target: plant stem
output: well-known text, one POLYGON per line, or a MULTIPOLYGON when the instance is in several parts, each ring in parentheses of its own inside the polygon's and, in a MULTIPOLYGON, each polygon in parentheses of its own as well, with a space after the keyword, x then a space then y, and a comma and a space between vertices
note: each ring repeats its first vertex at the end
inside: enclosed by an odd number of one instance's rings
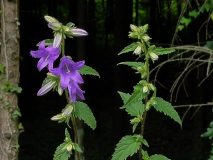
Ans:
MULTIPOLYGON (((78 138, 77 127, 76 123, 75 118, 72 113, 71 115, 71 119, 74 131, 75 141, 76 144, 78 144, 78 138)), ((62 38, 62 44, 61 48, 62 56, 65 56, 65 41, 63 37, 62 38)), ((66 88, 65 93, 66 98, 68 105, 70 103, 70 99, 69 96, 68 91, 66 88)), ((76 156, 77 154, 77 159, 80 160, 81 159, 80 154, 78 151, 75 151, 76 156)))
MULTIPOLYGON (((146 80, 148 84, 149 81, 149 58, 146 57, 148 56, 146 56, 148 52, 147 53, 147 49, 145 44, 146 43, 142 41, 143 45, 146 58, 146 63, 145 61, 146 69, 146 76, 147 74, 146 80)), ((142 116, 141 127, 141 131, 140 135, 143 137, 144 134, 145 122, 148 110, 145 109, 142 116)), ((143 144, 141 144, 139 150, 139 160, 143 160, 142 155, 143 144)), ((145 105, 146 107, 146 103, 148 102, 148 97, 146 97, 145 101, 145 105)))
MULTIPOLYGON (((71 115, 71 119, 73 127, 75 139, 75 143, 78 144, 78 138, 77 127, 76 123, 75 118, 72 113, 71 115)), ((65 91, 65 93, 67 101, 67 103, 70 103, 68 92, 67 88, 65 91)), ((80 154, 78 151, 75 151, 76 156, 77 154, 77 159, 80 160, 81 159, 80 154)))

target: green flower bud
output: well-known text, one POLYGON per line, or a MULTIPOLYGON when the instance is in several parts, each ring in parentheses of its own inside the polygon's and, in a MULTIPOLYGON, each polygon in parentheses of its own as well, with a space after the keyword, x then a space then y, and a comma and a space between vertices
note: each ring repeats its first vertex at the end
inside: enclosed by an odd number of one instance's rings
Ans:
POLYGON ((54 48, 59 48, 59 47, 61 43, 62 37, 62 33, 58 32, 55 36, 54 38, 53 45, 54 48))
POLYGON ((70 104, 65 110, 62 114, 62 115, 67 117, 71 115, 69 114, 71 114, 73 110, 73 106, 70 104))
POLYGON ((73 147, 72 144, 68 144, 66 148, 69 153, 71 151, 73 147))
POLYGON ((137 30, 137 26, 136 26, 132 24, 130 24, 130 27, 132 31, 136 32, 137 30))
POLYGON ((158 60, 159 56, 158 58, 158 55, 153 52, 152 53, 151 51, 150 56, 153 61, 158 60))
POLYGON ((139 46, 134 50, 133 54, 138 55, 142 54, 141 53, 141 49, 142 51, 141 46, 139 46))
POLYGON ((148 35, 144 35, 142 38, 145 42, 149 41, 151 39, 148 35))
POLYGON ((59 114, 54 116, 50 119, 53 121, 57 121, 60 120, 64 118, 61 114, 59 114))
POLYGON ((44 16, 45 20, 50 23, 58 22, 54 17, 48 16, 44 16))
POLYGON ((55 31, 59 30, 61 27, 61 25, 60 24, 56 22, 51 22, 53 23, 48 23, 48 27, 55 31))
POLYGON ((148 86, 143 86, 143 93, 147 93, 149 91, 148 86))

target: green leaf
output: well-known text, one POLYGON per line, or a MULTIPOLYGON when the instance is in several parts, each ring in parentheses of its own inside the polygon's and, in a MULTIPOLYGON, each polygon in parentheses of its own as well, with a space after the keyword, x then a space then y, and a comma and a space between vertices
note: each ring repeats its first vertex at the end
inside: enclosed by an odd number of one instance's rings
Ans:
POLYGON ((137 116, 140 115, 141 117, 144 111, 144 107, 145 108, 144 104, 142 104, 142 101, 137 101, 137 102, 130 104, 132 105, 127 105, 126 107, 126 111, 129 115, 133 116, 137 116))
POLYGON ((203 46, 206 47, 213 50, 213 41, 207 41, 205 45, 203 46))
POLYGON ((0 65, 0 73, 4 73, 5 71, 5 66, 0 65))
POLYGON ((122 138, 116 146, 115 151, 112 156, 112 160, 125 160, 128 156, 132 156, 133 154, 137 152, 141 144, 140 139, 139 141, 136 137, 132 136, 126 136, 122 138))
POLYGON ((75 26, 75 24, 71 22, 67 23, 66 26, 70 28, 75 26))
POLYGON ((186 25, 184 26, 188 26, 191 21, 191 18, 188 18, 182 17, 180 23, 186 25))
POLYGON ((155 98, 154 99, 156 103, 154 106, 154 107, 157 111, 162 112, 166 115, 170 117, 175 121, 179 123, 181 126, 182 124, 181 120, 178 114, 175 109, 174 109, 170 103, 162 99, 162 98, 157 97, 155 98))
MULTIPOLYGON (((49 46, 53 44, 53 39, 45 39, 45 46, 49 46)), ((40 42, 35 46, 39 46, 41 42, 40 42)))
POLYGON ((63 143, 61 144, 57 147, 55 152, 54 155, 54 159, 52 160, 68 160, 70 156, 72 153, 73 152, 68 152, 66 148, 67 143, 66 145, 66 143, 63 143))
POLYGON ((144 67, 145 64, 141 62, 122 62, 117 65, 120 65, 121 64, 129 66, 136 70, 138 70, 138 66, 139 67, 145 68, 144 67))
POLYGON ((138 44, 134 42, 133 43, 125 47, 122 51, 117 54, 120 55, 124 53, 127 53, 133 51, 137 48, 138 44))
POLYGON ((134 86, 134 90, 131 96, 128 100, 121 108, 125 108, 129 105, 131 105, 131 104, 142 100, 142 99, 147 95, 142 92, 142 87, 144 87, 140 84, 136 84, 138 85, 134 86))
POLYGON ((74 143, 73 146, 75 150, 81 153, 83 153, 83 152, 77 143, 74 143))
POLYGON ((90 75, 97 76, 100 78, 100 76, 98 72, 92 68, 88 66, 84 65, 79 71, 79 73, 83 75, 88 75, 86 74, 90 75))
POLYGON ((153 51, 155 54, 160 55, 168 54, 174 52, 175 50, 171 48, 165 48, 159 47, 154 50, 153 51))
POLYGON ((189 12, 189 16, 195 18, 199 15, 199 14, 200 13, 195 10, 189 12))
POLYGON ((65 137, 69 139, 71 139, 70 136, 69 132, 68 131, 66 127, 65 132, 65 137))
POLYGON ((149 160, 172 160, 170 159, 169 159, 166 157, 162 155, 156 154, 151 156, 150 155, 149 160))
POLYGON ((130 94, 118 91, 118 92, 122 99, 124 104, 126 103, 131 96, 130 94))
POLYGON ((80 119, 84 120, 84 122, 94 130, 96 127, 96 121, 94 116, 91 110, 88 106, 88 105, 82 102, 76 102, 74 110, 74 115, 80 119))
POLYGON ((184 25, 179 25, 178 28, 179 31, 182 31, 184 29, 184 25))
POLYGON ((142 139, 142 143, 146 146, 149 147, 148 142, 144 139, 142 139))

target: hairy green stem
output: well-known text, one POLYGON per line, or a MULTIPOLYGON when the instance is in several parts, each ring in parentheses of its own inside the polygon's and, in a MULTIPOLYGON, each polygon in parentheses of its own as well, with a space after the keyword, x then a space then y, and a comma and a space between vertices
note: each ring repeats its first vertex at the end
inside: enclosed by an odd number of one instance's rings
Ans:
MULTIPOLYGON (((78 139, 77 127, 74 115, 72 113, 71 115, 71 119, 73 127, 75 139, 75 143, 78 144, 79 140, 78 139)), ((65 93, 67 101, 67 103, 70 103, 68 92, 67 88, 65 91, 65 93)), ((80 154, 78 151, 75 151, 75 153, 77 156, 78 160, 80 160, 81 159, 80 154)))
MULTIPOLYGON (((146 57, 148 52, 147 53, 147 48, 145 42, 142 41, 145 54, 146 60, 145 64, 146 66, 146 76, 147 74, 146 80, 148 84, 149 81, 149 58, 146 57)), ((143 137, 144 134, 145 122, 147 114, 148 111, 145 109, 143 115, 142 114, 141 126, 141 130, 140 135, 143 137)), ((143 160, 142 156, 143 144, 141 144, 139 150, 139 160, 143 160)), ((146 103, 148 102, 148 97, 146 97, 145 101, 145 105, 146 107, 146 103)))

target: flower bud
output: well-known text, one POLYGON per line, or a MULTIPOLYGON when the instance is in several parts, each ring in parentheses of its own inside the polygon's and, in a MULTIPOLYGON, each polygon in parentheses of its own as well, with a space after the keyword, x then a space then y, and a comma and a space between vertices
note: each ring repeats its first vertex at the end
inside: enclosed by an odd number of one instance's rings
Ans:
POLYGON ((62 114, 63 115, 67 117, 71 115, 69 114, 71 114, 73 110, 73 106, 71 105, 69 105, 62 114))
POLYGON ((64 118, 61 114, 59 114, 54 116, 50 119, 53 121, 57 121, 60 120, 64 118))
POLYGON ((61 34, 60 32, 56 34, 54 38, 53 45, 54 48, 59 48, 59 47, 61 43, 62 37, 62 32, 61 34))
POLYGON ((136 32, 137 30, 137 26, 133 25, 134 24, 130 24, 130 26, 131 30, 136 32))
POLYGON ((71 34, 75 37, 82 36, 87 36, 88 34, 85 30, 78 28, 73 28, 71 29, 70 30, 71 34))
POLYGON ((144 35, 142 38, 145 42, 149 41, 151 39, 148 35, 144 35))
POLYGON ((56 19, 50 16, 44 16, 45 20, 50 23, 58 22, 56 19))
POLYGON ((41 96, 49 92, 54 86, 56 82, 55 81, 51 81, 49 82, 43 86, 42 87, 39 91, 38 90, 37 96, 41 96))
POLYGON ((158 55, 153 52, 152 53, 151 51, 150 56, 153 61, 158 60, 158 55))
POLYGON ((66 148, 69 153, 71 151, 73 147, 72 148, 72 144, 68 144, 66 148))
POLYGON ((58 23, 54 22, 50 23, 48 23, 48 27, 51 28, 51 29, 56 31, 60 29, 61 27, 62 26, 58 23))
POLYGON ((143 86, 143 93, 147 93, 149 89, 148 90, 148 86, 143 86))
POLYGON ((142 50, 141 46, 139 46, 134 50, 133 54, 138 55, 142 54, 141 53, 141 49, 142 50))

